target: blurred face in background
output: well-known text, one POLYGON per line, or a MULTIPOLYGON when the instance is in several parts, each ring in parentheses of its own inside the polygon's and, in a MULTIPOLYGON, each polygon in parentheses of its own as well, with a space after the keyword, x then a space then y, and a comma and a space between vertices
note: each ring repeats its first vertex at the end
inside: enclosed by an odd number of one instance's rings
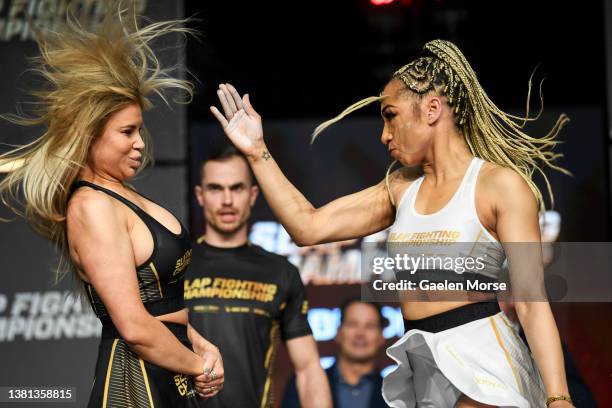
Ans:
POLYGON ((340 348, 340 355, 349 361, 362 363, 369 362, 375 359, 380 349, 384 346, 385 342, 382 332, 381 321, 378 313, 374 306, 364 303, 354 302, 347 306, 344 313, 344 320, 340 327, 336 337, 336 341, 340 348))
POLYGON ((207 230, 212 229, 223 235, 231 235, 247 227, 247 223, 251 213, 251 208, 255 203, 258 192, 258 187, 254 185, 247 164, 244 159, 238 156, 232 156, 226 159, 207 161, 203 167, 203 175, 200 186, 196 186, 196 197, 199 203, 203 207, 207 230))

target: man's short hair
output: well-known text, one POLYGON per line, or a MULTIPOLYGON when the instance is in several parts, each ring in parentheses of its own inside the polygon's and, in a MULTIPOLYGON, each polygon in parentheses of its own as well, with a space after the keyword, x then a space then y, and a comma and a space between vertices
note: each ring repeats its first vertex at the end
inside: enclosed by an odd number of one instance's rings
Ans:
POLYGON ((342 325, 344 322, 345 314, 346 310, 351 304, 355 303, 359 303, 364 304, 370 306, 376 310, 377 315, 379 319, 379 324, 381 331, 384 327, 384 322, 385 318, 382 314, 381 308, 379 304, 372 302, 366 302, 361 299, 357 297, 354 297, 345 299, 340 308, 341 313, 340 324, 342 325))
POLYGON ((207 162, 212 161, 225 161, 230 159, 234 157, 238 157, 244 160, 245 164, 246 164, 251 182, 252 185, 256 185, 257 183, 249 163, 244 154, 240 152, 237 148, 230 144, 226 144, 210 149, 207 155, 200 165, 200 182, 204 177, 204 167, 207 162))

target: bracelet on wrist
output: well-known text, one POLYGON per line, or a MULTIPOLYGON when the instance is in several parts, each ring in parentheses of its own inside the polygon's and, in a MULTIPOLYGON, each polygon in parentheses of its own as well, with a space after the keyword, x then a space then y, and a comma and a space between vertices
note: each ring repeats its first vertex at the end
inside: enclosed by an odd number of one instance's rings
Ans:
POLYGON ((567 395, 551 395, 553 396, 549 396, 546 401, 546 407, 548 408, 552 402, 559 401, 566 401, 570 403, 572 403, 571 397, 567 395))

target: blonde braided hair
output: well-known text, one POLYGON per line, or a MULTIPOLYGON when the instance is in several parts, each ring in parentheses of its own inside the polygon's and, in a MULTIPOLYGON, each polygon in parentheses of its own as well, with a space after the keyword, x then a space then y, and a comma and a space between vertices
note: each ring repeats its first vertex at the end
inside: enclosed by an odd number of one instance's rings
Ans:
MULTIPOLYGON (((539 172, 544 178, 552 206, 554 198, 549 181, 543 170, 544 166, 567 174, 571 173, 553 163, 563 155, 553 152, 554 147, 559 143, 556 139, 560 130, 570 120, 565 114, 561 114, 552 129, 543 137, 535 138, 525 133, 522 129, 528 121, 533 121, 539 118, 542 110, 534 117, 529 117, 529 109, 531 93, 531 78, 529 82, 526 115, 522 117, 505 113, 492 102, 480 84, 475 73, 463 54, 452 42, 441 40, 433 40, 424 45, 424 56, 420 57, 399 69, 393 74, 392 79, 401 80, 409 91, 420 97, 433 92, 445 97, 455 116, 455 124, 462 133, 472 154, 484 160, 515 170, 527 183, 537 199, 540 209, 544 210, 544 202, 542 194, 532 179, 534 172, 539 172)), ((375 97, 369 97, 352 105, 335 118, 325 122, 316 128, 313 134, 313 141, 323 130, 352 112, 372 102, 382 100, 386 95, 375 97)), ((386 181, 389 188, 388 178, 394 162, 387 173, 386 181)))

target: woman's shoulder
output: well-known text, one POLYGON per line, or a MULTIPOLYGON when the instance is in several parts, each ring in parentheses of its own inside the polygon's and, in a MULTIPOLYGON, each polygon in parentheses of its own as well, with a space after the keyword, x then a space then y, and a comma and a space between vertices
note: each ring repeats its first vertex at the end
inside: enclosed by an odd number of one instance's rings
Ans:
POLYGON ((515 169, 490 162, 485 161, 482 165, 478 180, 479 187, 496 195, 500 194, 503 196, 511 195, 532 194, 527 182, 521 174, 515 169))
POLYGON ((79 188, 73 192, 68 202, 66 216, 68 222, 74 221, 79 222, 85 222, 95 220, 107 222, 108 218, 117 217, 120 213, 112 197, 101 191, 90 188, 79 188))
POLYGON ((395 170, 389 174, 388 181, 388 187, 396 203, 399 203, 405 192, 415 180, 422 176, 422 171, 420 167, 416 166, 417 167, 402 167, 395 170))

